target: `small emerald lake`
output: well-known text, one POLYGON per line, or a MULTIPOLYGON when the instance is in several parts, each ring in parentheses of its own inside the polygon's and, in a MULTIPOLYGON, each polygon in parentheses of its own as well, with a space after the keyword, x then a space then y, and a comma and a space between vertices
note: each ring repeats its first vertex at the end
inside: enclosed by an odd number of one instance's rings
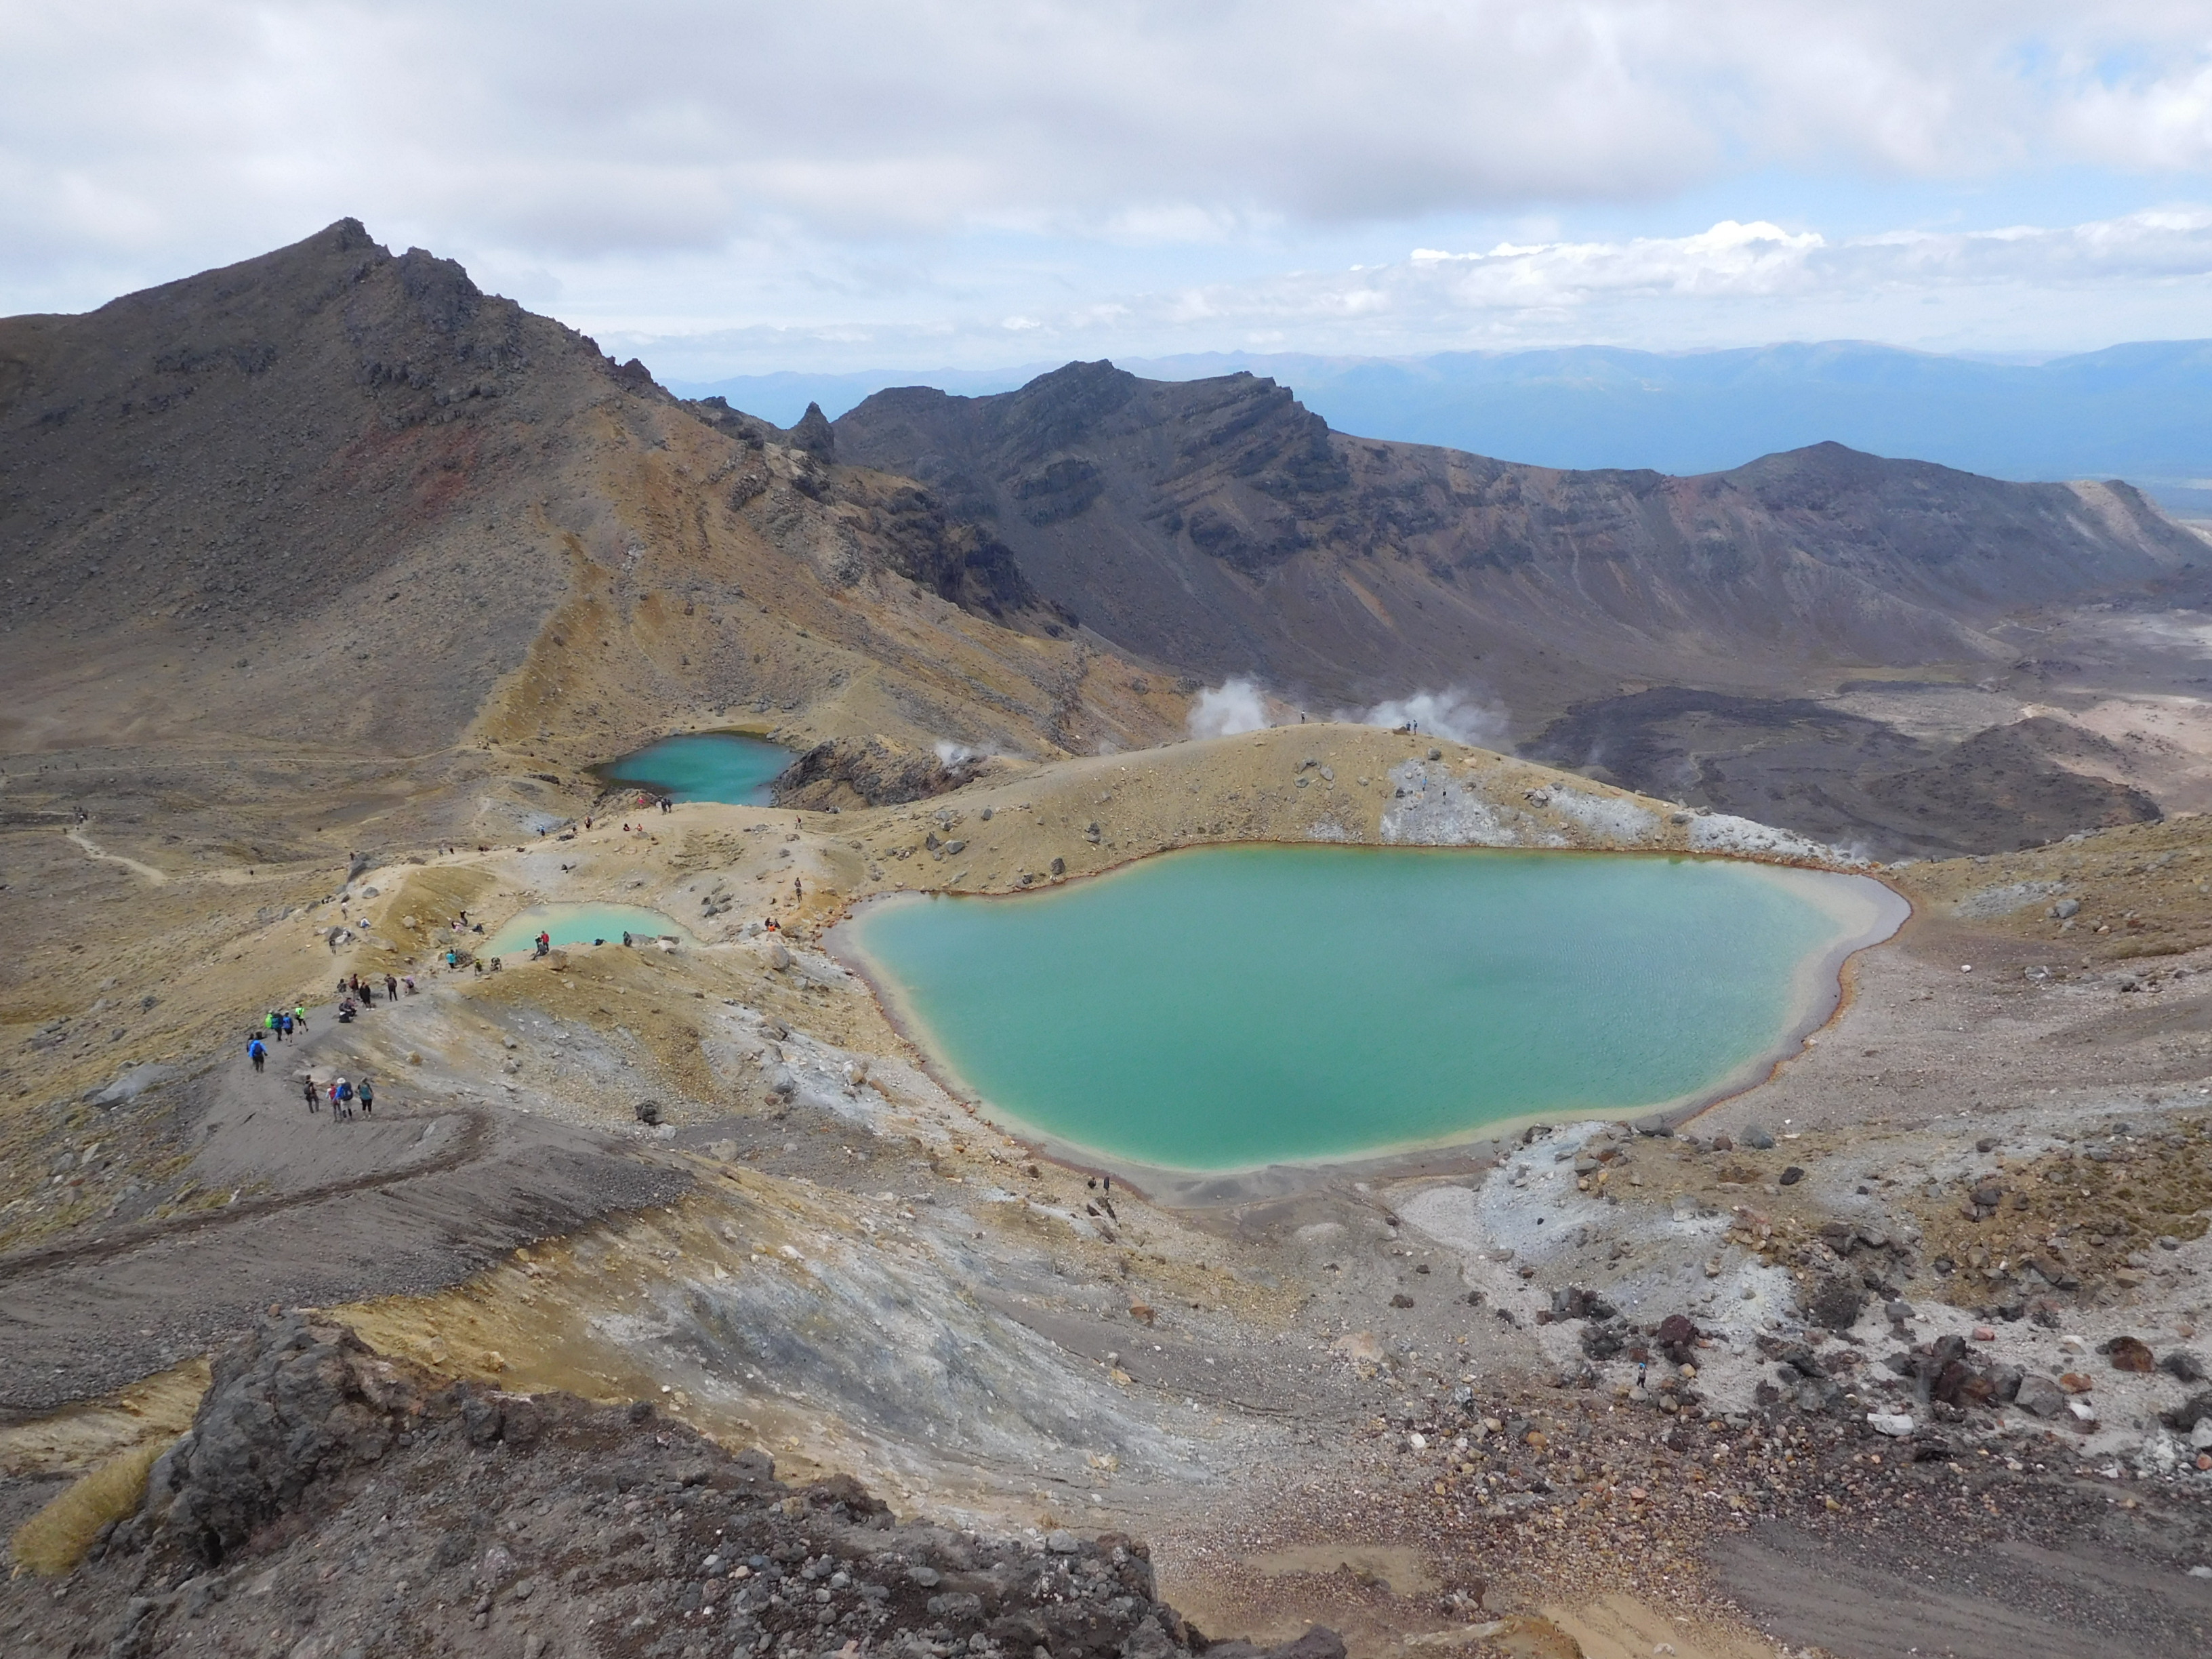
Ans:
POLYGON ((1692 1103, 1752 1082, 1833 1009, 1844 956, 1893 933, 1908 912, 1902 900, 1871 878, 1717 860, 1454 849, 1253 847, 1186 850, 1042 893, 1006 897, 895 896, 866 908, 840 933, 933 1060, 1012 1127, 1128 1163, 1195 1172, 1350 1158, 1477 1137, 1487 1127, 1532 1117, 1632 1115, 1692 1103))
POLYGON ((533 906, 514 915, 490 934, 479 952, 488 957, 531 951, 540 931, 550 934, 551 946, 557 948, 620 942, 626 932, 641 944, 667 936, 686 940, 690 936, 668 916, 641 907, 615 903, 571 903, 533 906))
POLYGON ((734 732, 694 732, 670 737, 592 769, 599 777, 611 783, 637 786, 678 802, 712 802, 738 805, 769 805, 769 785, 795 758, 790 750, 734 732))

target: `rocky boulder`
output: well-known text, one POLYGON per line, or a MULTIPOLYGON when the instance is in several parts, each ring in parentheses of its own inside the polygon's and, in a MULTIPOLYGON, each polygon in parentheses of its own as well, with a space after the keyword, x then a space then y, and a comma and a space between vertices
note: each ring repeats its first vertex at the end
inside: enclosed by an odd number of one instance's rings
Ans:
POLYGON ((1674 1313, 1663 1318, 1652 1332, 1653 1345, 1671 1362, 1678 1365, 1690 1363, 1701 1332, 1687 1315, 1674 1313))
POLYGON ((2122 1335, 2112 1339, 2102 1346, 2100 1351, 2106 1354, 2114 1370, 2148 1374, 2155 1368, 2155 1359, 2151 1348, 2139 1339, 2130 1335, 2122 1335))
POLYGON ((1187 1659, 1208 1650, 1277 1659, 1345 1659, 1342 1641, 1320 1627, 1278 1647, 1209 1643, 1158 1595, 1148 1548, 1137 1539, 1067 1530, 995 1539, 896 1516, 848 1474, 787 1486, 762 1451, 730 1452, 644 1401, 603 1406, 567 1395, 490 1394, 376 1355, 344 1326, 297 1313, 269 1319, 222 1357, 190 1433, 156 1467, 141 1515, 97 1538, 66 1595, 0 1594, 8 1653, 146 1659, 170 1652, 286 1652, 309 1659, 398 1654, 678 1655, 675 1642, 630 1640, 653 1626, 697 1638, 687 1650, 720 1654, 999 1654, 1064 1659, 1187 1659))
POLYGON ((1805 1301, 1805 1313, 1811 1321, 1838 1333, 1848 1332, 1856 1325, 1864 1308, 1867 1294, 1863 1286, 1838 1273, 1822 1277, 1805 1301))
POLYGON ((422 1419, 434 1389, 424 1374, 373 1353, 349 1328, 295 1313, 270 1318, 220 1357, 192 1428, 153 1466, 137 1528, 146 1533, 167 1535, 207 1565, 220 1563, 277 1516, 297 1506, 311 1486, 359 1466, 379 1462, 422 1419))
POLYGON ((2039 1418, 2057 1419, 2065 1413, 2067 1403, 2065 1392, 2054 1379, 2039 1374, 2028 1374, 2022 1377, 2018 1387, 2014 1402, 2021 1410, 2039 1418))

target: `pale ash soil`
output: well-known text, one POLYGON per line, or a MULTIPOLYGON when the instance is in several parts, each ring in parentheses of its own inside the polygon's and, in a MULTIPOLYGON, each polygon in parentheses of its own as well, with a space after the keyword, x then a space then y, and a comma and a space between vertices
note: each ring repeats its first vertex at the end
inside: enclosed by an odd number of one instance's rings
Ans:
MULTIPOLYGON (((414 1127, 488 1113, 535 1145, 576 1133, 618 1138, 692 1182, 673 1208, 657 1204, 517 1251, 431 1297, 388 1297, 351 1316, 375 1345, 512 1389, 651 1398, 732 1443, 761 1443, 799 1472, 850 1469, 902 1506, 1002 1526, 1132 1528, 1157 1540, 1164 1581, 1217 1621, 1292 1635, 1298 1618, 1326 1618, 1377 1652, 1435 1632, 1458 1646, 1521 1640, 1499 1610, 1583 1630, 1599 1653, 1609 1628, 1729 1653, 1747 1613, 1783 1640, 1822 1640, 1841 1559, 1899 1574, 1924 1559, 1947 1586, 1957 1651, 2125 1651, 2187 1627, 2186 1567, 2203 1551, 2201 1481, 2160 1472, 2140 1423, 2189 1391, 2164 1375, 2122 1376, 2090 1350, 2114 1333, 2141 1333, 2161 1352, 2194 1341, 2202 1240, 2159 1255, 2135 1285, 2119 1282, 2126 1255, 2085 1256, 2059 1329, 1996 1321, 2013 1363, 2087 1365, 2103 1416, 2091 1435, 1996 1413, 1941 1430, 1954 1455, 1902 1462, 1851 1411, 1761 1407, 1758 1336, 1798 1330, 1795 1259, 1878 1163, 1881 1213, 1934 1237, 1963 1183, 2064 1132, 2183 1122, 2175 1097, 2204 1086, 2163 1023, 2190 1006, 2190 979, 2121 992, 2110 963, 2010 989, 1988 966, 1948 963, 1970 937, 1989 958, 2059 924, 2017 917, 1967 932, 1926 897, 1948 872, 1919 874, 1923 914, 1899 943, 1860 957, 1849 1008, 1773 1082, 1717 1109, 1693 1133, 1760 1123, 1795 1139, 1769 1152, 1693 1151, 1677 1140, 1618 1140, 1604 1192, 1583 1193, 1573 1156, 1588 1131, 1532 1144, 1487 1179, 1328 1180, 1303 1192, 1198 1210, 1165 1210, 1120 1189, 1105 1216, 1092 1189, 975 1121, 904 1053, 863 986, 802 942, 789 967, 740 935, 724 946, 571 952, 560 969, 426 981, 431 988, 278 1065, 366 1064, 388 1081, 373 1133, 355 1136, 348 1152, 401 1195, 425 1153, 414 1127), (1592 1388, 1549 1385, 1580 1375, 1583 1321, 1540 1324, 1554 1293, 1577 1284, 1615 1296, 1626 1328, 1686 1311, 1708 1334, 1689 1411, 1626 1397, 1635 1364, 1601 1362, 1592 1388), (1972 1584, 1929 1551, 1956 1528, 1955 1493, 1996 1504, 2002 1534, 1972 1584), (2124 1493, 2128 1550, 2162 1560, 2151 1589, 2114 1597, 2108 1518, 2124 1493), (2098 1087, 2056 1097, 2069 1030, 2114 1034, 2098 1087), (2005 1148, 1972 1155, 1966 1128, 1919 1121, 1978 1097, 2005 1148), (1996 1546, 2031 1523, 2045 1556, 1996 1546), (1869 1074, 1863 1049, 1918 1045, 1869 1074), (641 1100, 663 1109, 672 1137, 637 1123, 641 1100), (2139 1005, 2163 1011, 2154 1030, 2113 1019, 2139 1005), (1817 1123, 1808 1102, 1861 1091, 1817 1123), (1923 1497, 1946 1504, 1943 1528, 1921 1527, 1923 1497), (1573 1223, 1539 1246, 1534 1216, 1573 1223)), ((566 894, 555 879, 656 904, 687 921, 698 836, 726 836, 740 849, 718 873, 738 890, 806 860, 810 890, 910 846, 913 870, 954 873, 917 840, 942 808, 981 823, 980 807, 957 798, 927 810, 814 821, 739 809, 687 809, 649 820, 657 843, 613 830, 471 869, 477 894, 509 906, 566 894)), ((1055 794, 1043 774, 988 821, 1042 825, 1000 850, 1000 863, 1034 869, 1049 848, 1105 861, 1187 791, 1109 791, 1097 762, 1055 794)), ((258 1168, 222 1127, 202 1137, 201 1167, 270 1197, 333 1175, 329 1138, 372 1128, 301 1117, 272 1073, 270 1108, 295 1113, 258 1168)), ((1917 1311, 1910 1340, 1970 1333, 2001 1285, 1928 1267, 1928 1251, 1882 1269, 1917 1311)), ((1212 760, 1292 800, 1274 775, 1337 733, 1224 744, 1212 760)), ((369 902, 373 940, 429 904, 453 865, 401 872, 369 902)), ((2088 842, 2091 898, 2146 878, 2124 873, 2159 852, 2088 842)), ((1832 1352, 1889 1352, 1879 1300, 1832 1352)), ((378 1212, 378 1260, 404 1260, 404 1205, 378 1212)), ((234 1080, 194 1121, 227 1124, 255 1091, 234 1080)), ((1901 1651, 1877 1628, 1838 1653, 1901 1651)), ((834 889, 811 901, 801 933, 833 915, 834 889)))
MULTIPOLYGON (((2187 1348, 2203 1297, 2201 1236, 2141 1269, 2069 1236, 2081 1290, 2067 1294, 2058 1327, 1995 1319, 1994 1359, 2094 1371, 2098 1428, 2086 1436, 2001 1412, 1936 1425, 1954 1455, 1908 1462, 1852 1408, 1761 1405, 1761 1335, 1798 1340, 1820 1229, 1838 1216, 1922 1231, 1932 1248, 1885 1254, 1878 1271, 1917 1310, 1905 1342, 1966 1335, 2006 1285, 1929 1265, 1965 1186, 2092 1128, 2166 1133, 2212 1072, 2177 1041, 2195 978, 2111 955, 2196 925, 2188 822, 2052 850, 2085 901, 2072 932, 2033 908, 1969 924, 1944 914, 1958 897, 2045 878, 2010 861, 1903 872, 1923 909, 1902 939, 1858 958, 1846 1012, 1776 1079, 1690 1127, 1794 1136, 1765 1152, 1574 1131, 1438 1176, 1347 1175, 1269 1196, 1172 1210, 1119 1188, 1109 1216, 1073 1170, 981 1124, 916 1065, 864 986, 811 941, 851 896, 897 884, 1019 886, 1210 835, 1418 834, 1567 840, 1598 814, 1658 840, 1693 833, 1661 804, 1551 781, 1534 768, 1360 728, 1312 727, 1015 773, 923 805, 832 816, 697 806, 509 851, 367 870, 337 903, 266 924, 252 954, 315 973, 428 957, 461 905, 488 921, 540 899, 612 897, 663 908, 702 941, 670 952, 607 948, 491 976, 422 975, 423 994, 289 1048, 255 1081, 235 1054, 82 1121, 163 1125, 183 1182, 223 1200, 170 1243, 115 1241, 3 1264, 42 1339, 13 1350, 33 1412, 159 1370, 246 1312, 276 1263, 270 1298, 357 1299, 350 1316, 375 1345, 501 1387, 653 1400, 731 1443, 762 1444, 796 1472, 856 1471, 897 1504, 994 1526, 1117 1525, 1157 1539, 1166 1582, 1252 1630, 1326 1617, 1370 1652, 1431 1632, 1460 1644, 1520 1639, 1491 1613, 1595 1620, 1723 1652, 1741 1610, 1799 1644, 1817 1640, 1831 1581, 1778 1560, 1899 1562, 1940 1532, 1896 1524, 1960 1475, 2094 1578, 2112 1503, 2124 1492, 2170 1588, 2186 1583, 2203 1483, 2159 1465, 2144 1422, 2190 1392, 2165 1373, 2122 1376, 2093 1347, 2118 1333, 2187 1348), (1634 1398, 1634 1331, 1680 1311, 1706 1334, 1693 1381, 1634 1398), (243 1279, 148 1278, 167 1322, 106 1319, 117 1268, 213 1252, 243 1279), (372 1069, 382 1097, 374 1123, 306 1117, 291 1072, 372 1069), (1538 1322, 1576 1285, 1618 1301, 1622 1350, 1591 1363, 1578 1319, 1538 1322), (589 1177, 579 1211, 538 1212, 550 1158, 648 1183, 589 1177), (748 926, 772 898, 795 927, 787 967, 748 926), (1719 1443, 1759 1476, 1706 1498, 1719 1443), (2033 981, 2006 951, 2051 958, 2063 938, 2075 967, 2033 981), (1383 1587, 1322 1559, 1358 1547, 1383 1587), (470 1153, 468 1126, 489 1122, 506 1153, 470 1153), (341 915, 358 942, 332 953, 322 933, 341 915), (1576 1165, 1608 1146, 1601 1191, 1576 1165), (1977 1155, 1968 1126, 1992 1128, 2002 1146, 1977 1155), (653 1100, 668 1137, 637 1121, 653 1100)), ((2116 1612, 2101 1590, 2039 1601, 1999 1574, 1954 1611, 2002 1605, 2060 1652, 2166 1628, 2168 1589, 2116 1612)), ((1859 1328, 1823 1348, 1875 1362, 1899 1346, 1870 1291, 1859 1328)), ((2186 1182, 2160 1199, 2197 1215, 2206 1194, 2186 1182)), ((58 1437, 52 1418, 19 1424, 17 1444, 58 1437)), ((88 1147, 67 1126, 40 1155, 88 1147)))

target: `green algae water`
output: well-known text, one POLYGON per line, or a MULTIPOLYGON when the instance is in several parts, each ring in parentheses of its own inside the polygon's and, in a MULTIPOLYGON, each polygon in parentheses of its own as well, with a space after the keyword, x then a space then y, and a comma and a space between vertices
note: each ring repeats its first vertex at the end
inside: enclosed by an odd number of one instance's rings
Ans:
POLYGON ((1628 1115, 1685 1103, 1753 1081, 1778 1053, 1833 1009, 1843 956, 1895 931, 1905 904, 1872 879, 1716 860, 1487 851, 1263 847, 1187 850, 1042 893, 1009 897, 898 896, 866 908, 844 933, 915 1038, 996 1116, 1055 1140, 1134 1164, 1199 1172, 1348 1158, 1474 1137, 1487 1127, 1523 1118, 1628 1115))
POLYGON ((769 805, 770 783, 793 762, 791 751, 764 741, 731 732, 700 732, 675 735, 593 769, 607 782, 640 786, 679 802, 711 802, 737 805, 769 805))
POLYGON ((535 906, 518 913, 487 938, 483 954, 501 956, 532 950, 538 932, 549 933, 554 948, 587 945, 599 940, 618 944, 626 931, 642 943, 665 935, 688 939, 685 931, 665 915, 639 907, 611 903, 577 903, 535 906))

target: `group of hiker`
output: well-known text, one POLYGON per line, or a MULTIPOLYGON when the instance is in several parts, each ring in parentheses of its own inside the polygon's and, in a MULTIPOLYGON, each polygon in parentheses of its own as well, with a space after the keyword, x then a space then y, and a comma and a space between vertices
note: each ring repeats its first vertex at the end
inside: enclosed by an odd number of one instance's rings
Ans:
MULTIPOLYGON (((337 982, 337 1017, 342 1023, 349 1023, 360 1011, 374 1006, 379 983, 374 975, 365 979, 356 973, 340 977, 337 982)), ((386 1001, 396 1001, 400 994, 403 981, 398 977, 388 973, 383 976, 382 986, 386 1001)), ((404 981, 405 988, 410 994, 416 990, 410 975, 404 981)))
POLYGON ((288 1011, 281 1009, 270 1010, 264 1014, 260 1029, 250 1036, 247 1049, 247 1056, 257 1073, 264 1069, 268 1054, 267 1040, 285 1041, 296 1035, 304 1036, 307 1030, 307 1016, 304 1005, 301 1004, 288 1011))
POLYGON ((373 1115, 374 1097, 373 1079, 364 1076, 356 1085, 340 1074, 319 1089, 311 1074, 302 1079, 304 1101, 311 1115, 318 1112, 321 1103, 327 1100, 334 1121, 350 1121, 355 1115, 354 1107, 357 1103, 362 1115, 373 1115))
MULTIPOLYGON (((334 1120, 351 1120, 356 1103, 363 1115, 373 1115, 374 1095, 373 1079, 364 1076, 356 1085, 343 1075, 334 1076, 329 1083, 319 1087, 311 1073, 302 1077, 303 1097, 311 1115, 319 1112, 321 1104, 327 1100, 334 1120)), ((258 1073, 264 1070, 268 1053, 266 1043, 258 1032, 250 1038, 246 1052, 253 1070, 258 1073)), ((303 1018, 303 1013, 286 1018, 284 1029, 291 1029, 303 1018)))
MULTIPOLYGON (((356 1105, 362 1115, 373 1115, 374 1092, 373 1079, 365 1076, 356 1083, 340 1074, 319 1085, 311 1073, 302 1073, 303 1098, 311 1114, 318 1114, 324 1103, 329 1104, 334 1121, 353 1119, 356 1105)), ((264 1073, 269 1055, 268 1043, 307 1036, 308 1017, 303 1002, 290 1008, 266 1012, 260 1027, 250 1033, 246 1054, 255 1073, 264 1073)), ((349 1021, 358 1008, 373 1006, 378 988, 377 979, 352 974, 338 981, 338 1018, 349 1021)), ((403 985, 410 994, 416 989, 412 975, 401 977, 386 974, 381 986, 387 1001, 397 1000, 403 985)))

